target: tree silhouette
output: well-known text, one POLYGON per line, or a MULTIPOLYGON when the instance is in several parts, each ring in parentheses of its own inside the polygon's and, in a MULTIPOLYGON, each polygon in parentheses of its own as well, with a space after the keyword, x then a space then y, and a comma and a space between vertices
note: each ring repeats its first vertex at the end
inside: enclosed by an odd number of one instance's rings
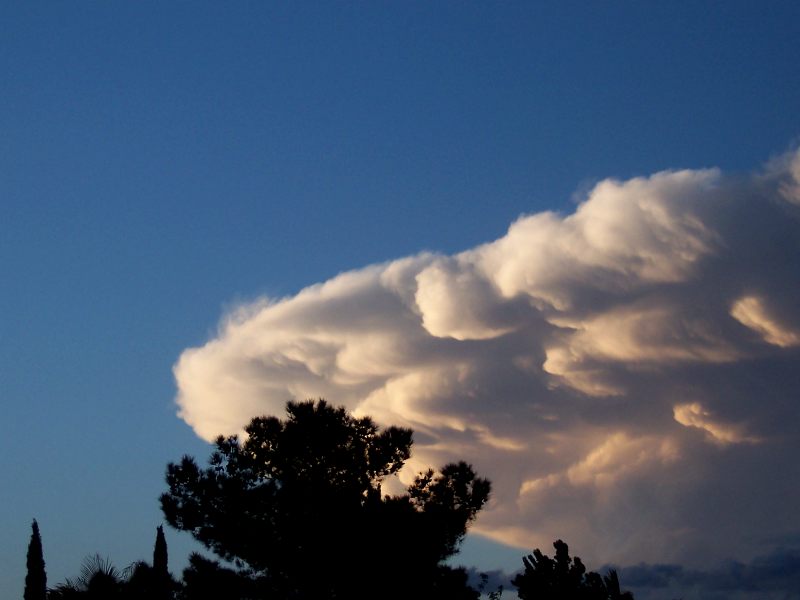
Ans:
POLYGON ((163 526, 157 526, 157 532, 153 555, 153 561, 151 574, 152 584, 152 597, 158 600, 167 600, 171 597, 174 584, 168 569, 168 552, 166 540, 163 530, 163 526))
MULTIPOLYGON (((380 432, 370 417, 356 418, 322 400, 287 404, 287 418, 261 417, 253 419, 246 428, 246 440, 219 437, 206 469, 201 469, 190 456, 167 467, 168 492, 161 496, 161 505, 168 524, 190 533, 212 551, 236 567, 240 576, 254 583, 260 597, 309 599, 432 597, 459 597, 459 590, 477 599, 457 570, 444 566, 441 562, 454 554, 473 518, 489 497, 490 484, 465 463, 446 465, 439 474, 431 471, 420 475, 402 496, 381 497, 381 482, 388 476, 398 472, 410 455, 412 432, 392 426, 380 432)), ((217 580, 230 574, 198 560, 189 576, 217 580)))
POLYGON ((242 598, 274 597, 268 595, 268 590, 259 590, 259 586, 263 587, 267 583, 261 578, 253 577, 252 574, 242 573, 233 569, 221 566, 219 562, 210 560, 196 553, 192 553, 189 558, 189 566, 184 570, 183 581, 184 598, 195 600, 238 600, 242 598))
POLYGON ((123 571, 122 595, 125 599, 134 600, 169 600, 173 598, 179 586, 173 579, 168 569, 168 556, 167 545, 162 526, 158 526, 156 530, 156 538, 154 548, 152 566, 144 561, 135 562, 123 571))
POLYGON ((60 584, 50 592, 49 599, 54 600, 86 599, 93 600, 113 599, 122 597, 124 581, 123 575, 113 564, 109 559, 98 554, 84 559, 79 577, 73 579, 67 578, 64 583, 60 584))
MULTIPOLYGON (((159 599, 164 597, 162 589, 158 584, 154 568, 145 561, 137 561, 127 567, 122 573, 123 581, 120 587, 120 596, 127 600, 142 600, 159 599)), ((171 593, 169 588, 167 588, 167 594, 171 593)))
POLYGON ((611 569, 603 578, 608 596, 608 600, 633 600, 633 594, 630 592, 622 592, 617 571, 615 569, 611 569))
POLYGON ((621 592, 618 576, 616 570, 612 570, 604 577, 595 572, 588 572, 579 557, 570 558, 568 544, 558 539, 553 545, 556 551, 555 555, 552 559, 542 553, 539 549, 535 549, 532 554, 523 557, 524 571, 513 578, 512 583, 518 590, 518 597, 523 600, 633 600, 633 595, 629 592, 621 592))
POLYGON ((24 600, 45 600, 47 593, 47 587, 45 565, 41 540, 38 524, 35 518, 32 523, 32 531, 27 552, 27 572, 25 580, 24 596, 24 600))
POLYGON ((157 573, 168 575, 168 550, 166 541, 162 526, 158 525, 157 530, 156 539, 154 547, 153 558, 153 570, 157 573))
POLYGON ((144 561, 134 562, 122 571, 118 570, 110 560, 97 554, 84 559, 79 577, 69 578, 50 591, 48 598, 52 600, 86 600, 90 599, 105 600, 169 600, 174 597, 179 586, 173 579, 168 570, 166 539, 162 529, 161 525, 157 529, 153 566, 144 561))

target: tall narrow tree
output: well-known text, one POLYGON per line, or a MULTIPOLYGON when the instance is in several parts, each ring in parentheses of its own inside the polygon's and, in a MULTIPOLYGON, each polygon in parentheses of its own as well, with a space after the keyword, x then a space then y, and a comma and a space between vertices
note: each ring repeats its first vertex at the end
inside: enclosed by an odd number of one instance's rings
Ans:
POLYGON ((153 590, 153 595, 156 600, 168 600, 172 595, 172 579, 169 573, 168 566, 168 553, 166 540, 162 526, 158 526, 153 556, 152 574, 153 590))
POLYGON ((45 565, 41 540, 38 524, 35 518, 32 523, 32 532, 27 553, 27 572, 25 580, 24 600, 46 600, 47 588, 45 565))
POLYGON ((166 576, 168 576, 168 551, 165 537, 162 526, 158 526, 153 556, 153 568, 156 574, 166 576))

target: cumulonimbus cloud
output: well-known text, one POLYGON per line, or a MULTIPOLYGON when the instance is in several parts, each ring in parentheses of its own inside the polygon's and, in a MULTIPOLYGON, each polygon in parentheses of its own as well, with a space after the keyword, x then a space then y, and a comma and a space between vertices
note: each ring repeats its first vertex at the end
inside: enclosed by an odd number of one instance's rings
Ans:
POLYGON ((800 152, 772 161, 766 169, 750 176, 726 176, 715 169, 667 171, 625 181, 601 180, 569 216, 547 212, 520 217, 502 238, 453 256, 426 253, 348 272, 285 299, 264 299, 238 308, 223 319, 217 336, 202 347, 185 350, 175 366, 180 416, 204 439, 236 432, 255 414, 282 414, 286 400, 322 397, 384 423, 410 426, 417 432, 411 469, 466 458, 495 483, 494 500, 475 525, 477 532, 513 545, 546 547, 559 536, 582 548, 584 557, 622 562, 677 560, 694 550, 711 561, 729 555, 745 558, 765 549, 760 541, 800 527, 800 472, 795 457, 800 448, 796 427, 800 378, 800 152))

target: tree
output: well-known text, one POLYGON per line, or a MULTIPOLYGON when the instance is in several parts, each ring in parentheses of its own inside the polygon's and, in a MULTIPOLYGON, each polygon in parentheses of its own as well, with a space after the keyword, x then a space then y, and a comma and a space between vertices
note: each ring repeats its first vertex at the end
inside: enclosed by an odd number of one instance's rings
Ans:
POLYGON ((124 580, 122 587, 123 597, 130 600, 169 600, 173 597, 178 585, 173 579, 168 569, 168 553, 166 539, 161 525, 156 528, 156 538, 154 548, 152 565, 144 561, 135 562, 123 571, 124 580))
POLYGON ((157 527, 157 532, 153 555, 153 570, 157 573, 168 576, 168 549, 162 525, 157 527))
MULTIPOLYGON (((420 475, 402 496, 381 497, 381 482, 399 471, 410 455, 412 432, 394 426, 381 431, 369 417, 356 418, 322 400, 287 404, 287 418, 257 417, 245 428, 247 439, 219 437, 206 469, 201 469, 190 456, 167 467, 168 492, 161 496, 161 507, 170 526, 189 532, 213 552, 236 567, 240 575, 255 582, 261 596, 303 599, 428 597, 445 589, 455 598, 454 586, 469 589, 454 570, 441 563, 456 552, 467 528, 489 496, 490 484, 464 462, 445 466, 439 474, 431 471, 420 475)), ((201 568, 204 577, 214 570, 205 564, 201 568)))
POLYGON ((158 600, 168 600, 172 595, 172 591, 175 586, 168 569, 168 550, 165 536, 163 531, 163 527, 159 525, 157 528, 157 532, 153 555, 153 562, 150 577, 151 581, 152 597, 158 600))
POLYGON ((550 558, 537 549, 531 554, 523 557, 524 571, 516 576, 511 582, 518 588, 518 597, 523 600, 633 600, 633 595, 629 592, 621 592, 618 575, 614 569, 604 576, 594 572, 588 572, 579 557, 570 558, 568 544, 558 539, 553 545, 556 551, 554 558, 550 558))
POLYGON ((109 600, 122 597, 125 582, 122 574, 109 559, 97 554, 84 559, 79 577, 72 579, 67 578, 64 583, 60 584, 50 592, 50 600, 58 600, 84 599, 91 600, 109 600))
POLYGON ((27 552, 27 572, 25 580, 24 596, 24 600, 45 600, 47 593, 47 581, 41 539, 37 521, 34 519, 32 523, 32 531, 27 552))
POLYGON ((192 553, 189 558, 189 565, 184 571, 183 579, 184 597, 193 600, 238 600, 242 598, 255 598, 259 596, 259 583, 264 583, 264 581, 233 569, 224 567, 218 561, 212 561, 196 553, 192 553))
POLYGON ((89 600, 93 599, 104 600, 171 600, 178 586, 169 573, 168 569, 167 548, 163 527, 158 526, 154 550, 153 566, 144 561, 136 561, 121 571, 117 569, 111 561, 98 554, 84 559, 79 576, 75 578, 68 578, 49 592, 49 600, 89 600))

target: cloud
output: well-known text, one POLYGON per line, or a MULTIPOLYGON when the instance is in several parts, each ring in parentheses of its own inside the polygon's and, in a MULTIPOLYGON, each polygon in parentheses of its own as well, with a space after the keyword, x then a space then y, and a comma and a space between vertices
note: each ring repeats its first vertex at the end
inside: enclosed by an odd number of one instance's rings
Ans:
POLYGON ((348 272, 284 299, 265 299, 238 308, 224 318, 215 337, 202 347, 185 350, 174 367, 180 416, 204 439, 239 431, 254 414, 282 414, 286 400, 322 397, 382 422, 415 429, 415 453, 407 471, 466 458, 495 483, 494 499, 474 527, 484 535, 519 547, 547 546, 558 537, 580 546, 588 560, 670 562, 692 551, 710 561, 732 556, 745 558, 769 546, 765 540, 800 526, 800 471, 794 458, 800 449, 796 428, 800 365, 800 209, 798 200, 800 152, 772 161, 762 172, 746 177, 725 175, 715 169, 667 171, 625 181, 605 180, 596 185, 571 214, 540 213, 520 217, 502 238, 453 256, 425 253, 348 272))
MULTIPOLYGON (((777 549, 769 554, 758 556, 748 562, 729 560, 718 563, 707 569, 696 569, 677 564, 649 564, 643 563, 622 567, 605 566, 595 570, 604 575, 610 568, 616 568, 619 574, 622 589, 632 591, 638 600, 673 600, 678 597, 687 600, 779 600, 800 599, 800 589, 796 586, 800 572, 800 550, 791 547, 777 549)), ((468 571, 471 584, 477 588, 485 580, 484 590, 495 591, 501 586, 512 595, 515 588, 511 583, 516 573, 509 574, 501 570, 494 570, 482 574, 479 570, 472 568, 468 571)), ((544 548, 544 553, 552 556, 552 549, 544 548)), ((594 567, 589 564, 588 569, 594 571, 594 567)))
POLYGON ((473 588, 486 594, 498 592, 506 589, 506 596, 510 591, 515 589, 511 582, 513 577, 500 570, 481 571, 473 567, 467 569, 468 582, 473 588))
POLYGON ((731 316, 747 327, 760 334, 766 342, 783 348, 800 345, 800 334, 792 329, 774 319, 767 310, 762 299, 754 296, 747 296, 737 300, 731 310, 731 316))
POLYGON ((652 600, 670 599, 680 597, 686 600, 784 600, 800 598, 800 590, 797 586, 797 581, 800 576, 800 551, 791 548, 776 550, 767 555, 755 557, 751 562, 726 561, 707 570, 692 569, 676 564, 641 564, 621 569, 620 574, 624 586, 634 591, 637 598, 646 598, 652 600))
POLYGON ((746 435, 739 426, 715 422, 710 412, 698 402, 676 405, 673 409, 674 419, 683 426, 700 428, 708 433, 709 439, 716 443, 723 445, 738 443, 758 443, 758 438, 746 435))

